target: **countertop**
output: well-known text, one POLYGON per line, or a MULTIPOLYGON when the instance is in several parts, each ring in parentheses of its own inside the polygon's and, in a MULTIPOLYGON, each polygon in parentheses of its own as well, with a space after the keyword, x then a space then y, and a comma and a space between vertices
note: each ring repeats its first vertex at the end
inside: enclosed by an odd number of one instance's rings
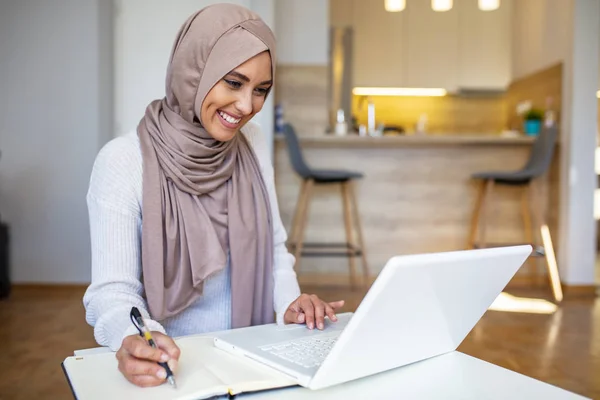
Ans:
MULTIPOLYGON (((309 136, 298 137, 300 142, 303 146, 328 147, 401 147, 417 145, 419 146, 456 145, 531 145, 536 137, 526 136, 507 137, 498 135, 484 134, 477 135, 477 134, 454 135, 450 134, 438 135, 400 135, 376 137, 355 135, 339 136, 328 134, 329 135, 309 136)), ((284 136, 277 134, 275 137, 275 142, 285 142, 284 136)))

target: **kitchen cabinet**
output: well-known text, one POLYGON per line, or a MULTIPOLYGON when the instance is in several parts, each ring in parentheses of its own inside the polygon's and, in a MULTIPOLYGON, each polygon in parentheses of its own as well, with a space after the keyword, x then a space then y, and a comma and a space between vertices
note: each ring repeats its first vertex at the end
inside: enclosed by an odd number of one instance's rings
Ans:
POLYGON ((406 44, 406 62, 405 87, 428 87, 445 88, 449 90, 455 90, 457 83, 458 67, 459 11, 456 6, 445 12, 437 12, 432 10, 430 1, 415 0, 409 1, 406 9, 407 25, 403 36, 406 44))
POLYGON ((477 0, 461 0, 455 3, 459 13, 459 28, 458 41, 459 45, 458 70, 458 86, 467 89, 476 89, 480 88, 493 89, 504 89, 511 81, 511 36, 512 27, 511 20, 512 2, 508 0, 502 0, 500 8, 490 12, 484 12, 478 9, 477 0))
POLYGON ((405 58, 406 53, 404 35, 405 22, 406 17, 405 13, 391 13, 384 10, 383 1, 379 2, 352 0, 341 0, 342 4, 352 3, 353 51, 353 86, 404 86, 406 65, 405 58))
POLYGON ((504 89, 511 79, 511 18, 512 0, 502 0, 499 10, 485 12, 478 9, 476 0, 455 0, 453 9, 445 12, 433 12, 430 0, 408 0, 405 11, 394 13, 385 11, 383 1, 351 0, 330 0, 331 26, 351 26, 353 30, 353 86, 416 87, 441 87, 451 91, 462 89, 504 89))

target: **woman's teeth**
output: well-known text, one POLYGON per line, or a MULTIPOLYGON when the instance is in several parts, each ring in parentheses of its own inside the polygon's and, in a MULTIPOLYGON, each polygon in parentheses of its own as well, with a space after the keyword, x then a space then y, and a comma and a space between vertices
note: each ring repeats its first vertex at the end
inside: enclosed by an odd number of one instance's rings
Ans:
POLYGON ((236 124, 240 122, 241 118, 234 118, 227 114, 221 111, 219 111, 219 115, 226 121, 233 124, 236 124))

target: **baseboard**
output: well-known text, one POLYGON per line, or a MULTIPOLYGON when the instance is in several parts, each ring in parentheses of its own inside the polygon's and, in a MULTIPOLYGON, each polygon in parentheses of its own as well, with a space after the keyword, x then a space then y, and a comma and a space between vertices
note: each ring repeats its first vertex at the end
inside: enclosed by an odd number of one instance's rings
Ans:
POLYGON ((90 284, 76 283, 14 283, 10 286, 12 290, 20 291, 37 290, 85 290, 90 284))
POLYGON ((592 299, 598 297, 598 286, 594 285, 563 285, 564 297, 568 299, 592 299))

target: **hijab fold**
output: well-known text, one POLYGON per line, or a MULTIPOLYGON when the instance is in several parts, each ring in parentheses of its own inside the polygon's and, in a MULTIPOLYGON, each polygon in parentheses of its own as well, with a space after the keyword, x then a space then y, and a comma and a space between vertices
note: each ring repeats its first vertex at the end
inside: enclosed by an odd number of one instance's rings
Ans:
POLYGON ((151 317, 159 321, 174 316, 195 302, 202 294, 204 281, 231 264, 232 328, 273 322, 273 233, 271 207, 258 160, 249 143, 240 131, 228 142, 217 141, 203 128, 200 118, 201 105, 211 88, 228 73, 251 58, 265 51, 270 53, 274 78, 275 40, 270 29, 257 15, 242 7, 231 4, 218 4, 202 9, 190 17, 179 30, 171 54, 167 72, 165 98, 151 102, 137 128, 143 157, 142 252, 142 271, 146 298, 151 317))

